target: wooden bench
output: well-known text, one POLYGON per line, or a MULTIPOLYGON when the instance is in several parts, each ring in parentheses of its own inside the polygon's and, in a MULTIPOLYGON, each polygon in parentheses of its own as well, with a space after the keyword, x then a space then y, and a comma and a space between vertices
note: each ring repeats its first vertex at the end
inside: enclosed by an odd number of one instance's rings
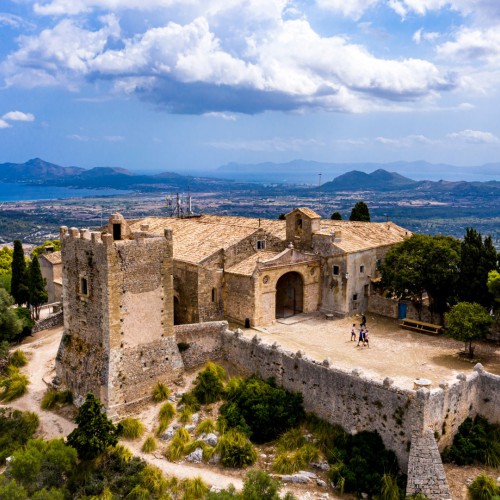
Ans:
POLYGON ((408 319, 403 319, 400 323, 401 328, 422 333, 432 335, 437 335, 441 334, 443 330, 443 326, 428 323, 416 320, 408 319))

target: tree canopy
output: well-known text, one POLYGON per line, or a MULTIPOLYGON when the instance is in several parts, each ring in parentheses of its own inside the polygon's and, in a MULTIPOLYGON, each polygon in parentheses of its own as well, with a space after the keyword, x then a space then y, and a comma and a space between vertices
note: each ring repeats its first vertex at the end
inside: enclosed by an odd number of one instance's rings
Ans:
POLYGON ((5 289, 0 288, 0 342, 5 341, 11 341, 23 331, 23 322, 17 315, 15 310, 10 307, 14 304, 14 299, 9 295, 5 289))
POLYGON ((351 221, 370 222, 370 215, 368 207, 366 203, 362 201, 358 201, 352 209, 349 219, 351 221))
POLYGON ((85 401, 79 409, 75 422, 79 425, 67 436, 67 444, 77 450, 78 457, 83 460, 92 460, 101 454, 109 446, 114 446, 118 443, 119 428, 111 422, 103 411, 103 405, 92 393, 88 393, 85 401))
POLYGON ((16 304, 21 305, 27 303, 29 299, 28 275, 24 253, 21 241, 16 239, 14 242, 14 246, 12 262, 11 292, 16 304))
POLYGON ((33 319, 38 320, 40 315, 40 306, 48 301, 48 294, 46 290, 46 285, 45 280, 42 276, 39 262, 37 256, 32 258, 29 268, 29 302, 32 308, 33 314, 33 319))
POLYGON ((382 286, 400 299, 410 300, 420 312, 422 306, 425 293, 429 296, 430 304, 433 311, 441 314, 448 308, 448 303, 452 301, 456 293, 456 286, 458 278, 458 266, 460 258, 460 242, 454 238, 446 236, 412 235, 411 237, 394 246, 388 251, 380 269, 382 276, 382 286))
POLYGON ((4 288, 10 293, 11 289, 12 267, 12 262, 13 250, 7 247, 3 247, 0 251, 0 287, 4 288))
POLYGON ((342 220, 342 216, 340 212, 336 211, 337 212, 332 213, 331 218, 331 220, 342 220))
POLYGON ((493 270, 500 270, 498 266, 498 255, 490 236, 483 239, 480 233, 472 228, 467 228, 464 238, 461 244, 460 274, 459 283, 459 300, 469 302, 477 302, 488 309, 494 302, 493 297, 489 290, 487 285, 488 279, 488 273, 493 270))
POLYGON ((474 353, 473 341, 485 338, 489 331, 492 321, 492 319, 484 307, 477 303, 463 302, 459 302, 445 315, 448 327, 447 333, 451 337, 459 341, 463 341, 470 357, 472 358, 474 353))
POLYGON ((54 252, 55 251, 59 251, 61 250, 61 246, 59 238, 54 240, 49 240, 45 241, 42 245, 39 245, 34 248, 31 253, 31 256, 34 257, 44 253, 46 248, 49 247, 53 247, 54 252))
POLYGON ((497 304, 497 306, 500 305, 500 273, 495 270, 488 272, 488 279, 487 283, 488 289, 494 298, 497 304))

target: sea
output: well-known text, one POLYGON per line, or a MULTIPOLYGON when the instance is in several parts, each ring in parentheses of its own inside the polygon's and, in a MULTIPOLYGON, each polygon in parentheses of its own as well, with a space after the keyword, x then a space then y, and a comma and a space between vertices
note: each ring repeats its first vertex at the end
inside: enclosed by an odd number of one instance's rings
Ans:
POLYGON ((21 183, 4 183, 0 182, 0 202, 30 201, 39 200, 65 199, 70 198, 91 197, 117 195, 130 193, 131 191, 111 189, 78 189, 65 187, 47 186, 40 186, 21 183))

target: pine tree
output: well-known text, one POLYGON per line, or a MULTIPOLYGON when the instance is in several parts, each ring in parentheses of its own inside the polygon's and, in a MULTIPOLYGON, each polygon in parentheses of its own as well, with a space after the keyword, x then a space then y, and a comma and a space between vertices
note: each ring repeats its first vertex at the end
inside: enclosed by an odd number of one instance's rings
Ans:
POLYGON ((489 291, 487 285, 488 277, 488 273, 493 270, 498 270, 498 255, 494 247, 490 235, 483 240, 481 234, 472 228, 467 228, 461 247, 460 272, 459 285, 459 296, 461 301, 479 303, 484 307, 489 308, 494 302, 493 296, 489 291))
POLYGON ((337 212, 332 213, 331 218, 331 220, 342 220, 342 216, 340 212, 337 211, 337 212))
POLYGON ((370 222, 370 215, 368 207, 363 201, 358 201, 355 205, 351 211, 349 221, 355 221, 370 222))
POLYGON ((108 446, 114 446, 118 443, 119 426, 115 426, 107 417, 103 411, 101 402, 91 393, 88 393, 85 401, 79 409, 75 422, 79 425, 67 436, 67 444, 77 450, 78 455, 81 460, 91 460, 103 453, 108 446))
POLYGON ((12 261, 11 294, 18 306, 29 302, 29 296, 28 275, 22 243, 20 240, 14 240, 14 249, 12 261))
POLYGON ((42 276, 39 262, 37 256, 32 258, 29 268, 29 301, 32 308, 32 315, 34 320, 38 320, 40 315, 40 306, 48 301, 48 294, 45 287, 46 283, 44 278, 42 276))

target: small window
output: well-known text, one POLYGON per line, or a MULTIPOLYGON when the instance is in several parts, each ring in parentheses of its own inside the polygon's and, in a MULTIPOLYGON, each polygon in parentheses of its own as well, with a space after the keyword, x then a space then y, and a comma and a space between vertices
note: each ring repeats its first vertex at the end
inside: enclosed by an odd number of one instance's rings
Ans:
POLYGON ((257 240, 257 249, 260 250, 264 250, 266 247, 266 241, 264 240, 257 240))
POLYGON ((212 298, 212 302, 216 302, 217 293, 217 289, 216 288, 212 288, 211 294, 212 298))
POLYGON ((381 259, 377 259, 376 262, 376 266, 377 270, 380 269, 382 262, 382 260, 381 259))
POLYGON ((333 275, 339 275, 340 271, 340 270, 339 266, 335 265, 333 267, 333 275))
POLYGON ((364 273, 365 268, 362 264, 360 267, 360 273, 364 273))
POLYGON ((121 240, 121 224, 119 223, 113 223, 113 239, 116 240, 121 240))
POLYGON ((358 299, 358 294, 356 293, 357 294, 353 294, 353 301, 357 301, 358 299))
POLYGON ((88 295, 88 282, 86 278, 85 277, 81 277, 80 282, 80 293, 83 295, 88 295))

